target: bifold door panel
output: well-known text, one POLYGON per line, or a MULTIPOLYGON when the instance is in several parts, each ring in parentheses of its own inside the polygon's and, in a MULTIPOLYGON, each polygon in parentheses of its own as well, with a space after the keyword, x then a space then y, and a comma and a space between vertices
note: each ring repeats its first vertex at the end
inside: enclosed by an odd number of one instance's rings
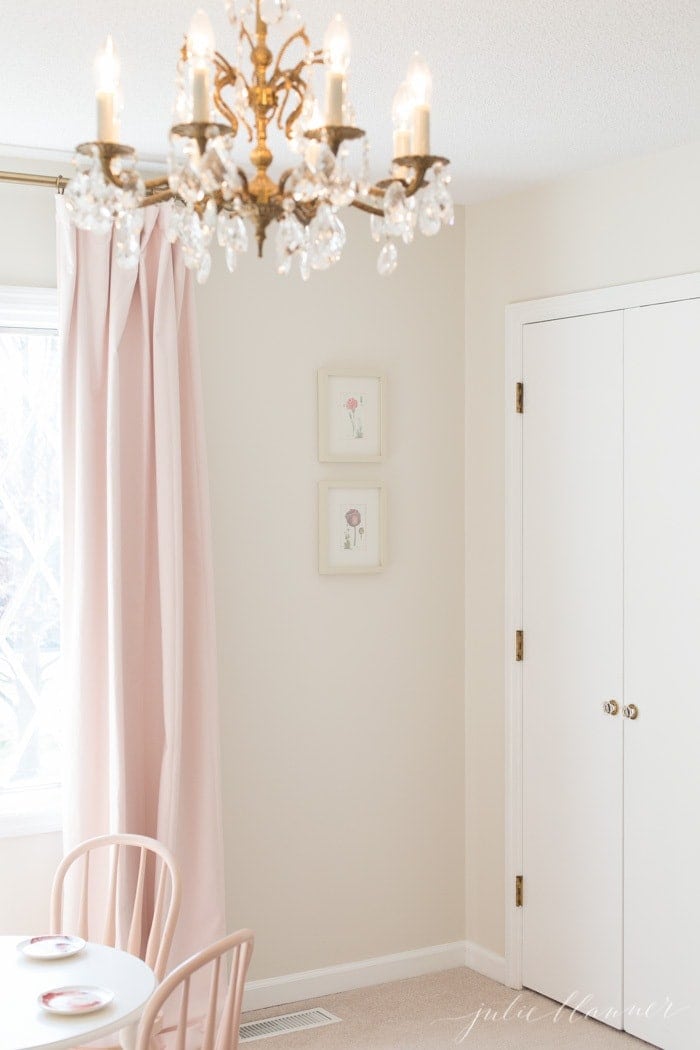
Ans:
POLYGON ((624 923, 625 933, 625 1029, 667 1050, 693 1050, 700 1042, 700 558, 700 299, 625 311, 625 701, 638 709, 638 719, 624 721, 625 841, 624 923))
POLYGON ((582 1006, 618 1029, 622 1023, 622 717, 606 713, 604 703, 622 699, 623 623, 622 596, 623 556, 623 394, 622 313, 609 313, 526 325, 523 336, 524 417, 523 422, 523 619, 526 640, 523 673, 524 937, 523 984, 559 1001, 582 1006))
POLYGON ((700 298, 524 325, 522 346, 525 413, 522 418, 523 666, 523 984, 667 1050, 695 1050, 700 1042, 700 298))

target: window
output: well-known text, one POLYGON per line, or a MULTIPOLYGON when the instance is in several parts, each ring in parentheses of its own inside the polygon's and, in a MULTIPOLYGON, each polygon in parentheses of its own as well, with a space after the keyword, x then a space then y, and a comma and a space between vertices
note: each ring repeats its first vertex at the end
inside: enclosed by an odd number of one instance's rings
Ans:
POLYGON ((60 828, 60 742, 61 732, 60 663, 60 375, 56 294, 53 290, 0 288, 0 834, 21 834, 60 828))

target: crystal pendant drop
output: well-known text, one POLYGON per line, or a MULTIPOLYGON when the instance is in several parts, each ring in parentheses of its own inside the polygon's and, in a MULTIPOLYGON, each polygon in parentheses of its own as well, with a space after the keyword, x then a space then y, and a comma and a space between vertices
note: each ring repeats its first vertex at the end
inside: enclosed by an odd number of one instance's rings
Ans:
POLYGON ((229 272, 233 272, 237 264, 237 255, 246 251, 249 243, 248 232, 245 222, 240 214, 236 211, 221 210, 218 215, 216 226, 218 244, 225 249, 226 261, 229 272))
POLYGON ((378 258, 377 265, 378 273, 382 276, 390 276, 396 270, 398 262, 398 251, 395 243, 390 240, 386 240, 382 247, 378 258))
POLYGON ((370 230, 372 239, 377 243, 381 242, 385 235, 385 225, 384 218, 381 216, 372 214, 370 220, 370 230))
POLYGON ((209 199, 206 206, 201 220, 207 236, 210 239, 216 229, 218 212, 215 202, 211 199, 209 199))
POLYGON ((292 259, 295 254, 305 251, 308 245, 308 237, 306 229, 293 214, 288 214, 280 222, 277 229, 276 245, 278 264, 277 270, 280 275, 286 275, 290 273, 292 259))
POLYGON ((167 238, 170 243, 175 243, 180 236, 181 224, 185 207, 181 201, 175 200, 170 206, 169 212, 166 225, 166 234, 167 238))
POLYGON ((436 171, 434 183, 435 199, 442 225, 451 227, 454 223, 454 204, 449 190, 450 176, 441 166, 436 171))
POLYGON ((184 136, 171 135, 171 144, 168 156, 169 180, 170 189, 181 197, 186 204, 193 205, 200 202, 205 194, 200 178, 200 158, 197 143, 193 140, 184 136))
POLYGON ((208 251, 204 251, 200 260, 196 275, 197 282, 201 285, 207 281, 211 271, 211 253, 208 251))
POLYGON ((319 179, 328 180, 332 178, 336 165, 336 161, 332 152, 326 143, 320 143, 313 141, 308 146, 305 155, 305 160, 308 167, 313 174, 319 179))
POLYGON ((301 203, 314 201, 319 193, 319 186, 314 175, 305 163, 304 163, 294 170, 287 183, 287 189, 292 195, 295 201, 301 203))
POLYGON ((316 215, 309 226, 310 250, 309 255, 312 268, 318 270, 326 269, 339 260, 346 238, 346 232, 344 226, 333 210, 330 205, 324 203, 320 206, 316 215))
POLYGON ((288 7, 288 0, 261 0, 260 5, 260 15, 263 21, 270 25, 275 24, 281 20, 287 11, 288 7))
POLYGON ((351 204, 355 196, 355 183, 347 168, 348 148, 345 144, 339 151, 333 174, 330 180, 329 197, 331 204, 337 208, 345 207, 351 204))
POLYGON ((143 215, 139 212, 125 211, 117 219, 115 223, 115 239, 116 261, 120 268, 128 270, 138 267, 140 256, 140 235, 143 224, 143 215))
POLYGON ((365 137, 362 150, 362 159, 360 172, 357 185, 357 191, 360 196, 366 197, 369 193, 371 184, 370 167, 370 146, 368 138, 365 137))
POLYGON ((230 226, 229 239, 229 243, 234 250, 239 253, 243 253, 248 250, 249 242, 247 227, 242 217, 238 214, 234 214, 230 226))
POLYGON ((234 113, 240 118, 245 115, 249 102, 249 94, 244 79, 240 74, 236 79, 232 92, 233 106, 234 113))
POLYGON ((385 215, 390 224, 399 225, 403 223, 406 217, 406 200, 404 187, 398 182, 393 182, 386 190, 383 203, 385 215))
POLYGON ((439 206, 432 185, 422 191, 418 207, 418 225, 422 234, 426 236, 433 236, 439 233, 442 225, 439 206))
POLYGON ((386 230, 393 236, 400 237, 408 245, 413 239, 415 220, 413 199, 407 199, 404 186, 399 182, 393 182, 386 190, 383 203, 386 220, 386 230))

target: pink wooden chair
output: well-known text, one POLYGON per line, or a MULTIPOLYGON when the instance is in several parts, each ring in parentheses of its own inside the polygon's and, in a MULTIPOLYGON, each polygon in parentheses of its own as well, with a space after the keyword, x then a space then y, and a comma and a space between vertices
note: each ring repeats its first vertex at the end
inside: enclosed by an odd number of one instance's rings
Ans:
POLYGON ((88 940, 123 949, 142 958, 155 973, 159 982, 165 974, 181 902, 181 880, 178 866, 171 852, 156 840, 143 836, 127 834, 102 835, 87 840, 68 853, 59 864, 52 887, 50 916, 51 932, 76 934, 88 940), (65 930, 63 926, 64 882, 73 865, 82 879, 77 929, 65 930), (90 928, 90 918, 101 912, 104 897, 104 923, 100 931, 90 928), (153 900, 153 914, 149 923, 145 917, 145 901, 153 900), (99 907, 91 906, 96 896, 100 902, 99 907))
POLYGON ((194 955, 174 969, 156 990, 148 1003, 138 1028, 136 1050, 149 1050, 153 1039, 160 1031, 158 1019, 162 1014, 165 1003, 172 997, 174 1002, 169 1007, 177 1010, 177 1023, 173 1028, 162 1030, 174 1033, 173 1041, 166 1044, 174 1050, 185 1050, 188 1027, 195 1023, 202 1023, 202 1041, 197 1043, 200 1050, 238 1050, 241 1009, 246 976, 254 945, 254 933, 250 930, 244 929, 221 939, 194 955), (210 967, 208 1004, 204 1018, 191 1018, 189 1012, 190 984, 192 976, 210 967), (226 971, 221 962, 231 953, 230 973, 225 986, 225 993, 220 996, 220 985, 226 971), (219 998, 224 1000, 219 1007, 219 998))

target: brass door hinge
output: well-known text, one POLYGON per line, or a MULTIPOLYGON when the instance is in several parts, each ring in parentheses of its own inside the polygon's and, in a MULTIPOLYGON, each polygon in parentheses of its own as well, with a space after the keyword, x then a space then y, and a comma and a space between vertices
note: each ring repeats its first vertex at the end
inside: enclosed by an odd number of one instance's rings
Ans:
POLYGON ((521 662, 523 660, 524 642, 524 634, 523 630, 516 630, 515 647, 515 658, 517 662, 521 662))
POLYGON ((515 903, 516 907, 523 907, 523 875, 516 876, 515 885, 515 903))
POLYGON ((524 384, 521 382, 516 383, 515 407, 517 413, 522 414, 524 410, 524 384))

